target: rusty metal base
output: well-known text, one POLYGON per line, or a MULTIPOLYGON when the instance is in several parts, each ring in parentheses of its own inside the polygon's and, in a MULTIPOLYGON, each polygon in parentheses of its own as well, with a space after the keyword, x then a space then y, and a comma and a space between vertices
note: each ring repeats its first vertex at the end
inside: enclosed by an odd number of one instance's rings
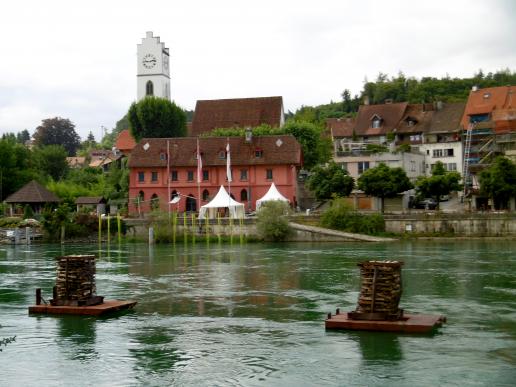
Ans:
POLYGON ((29 306, 29 313, 50 314, 62 314, 83 315, 98 316, 117 311, 131 308, 135 306, 137 302, 133 301, 106 300, 102 304, 87 306, 56 306, 48 304, 45 304, 29 306))
POLYGON ((403 317, 398 320, 360 320, 352 319, 348 313, 338 314, 332 315, 330 313, 325 321, 325 329, 332 329, 355 330, 392 332, 415 333, 428 333, 440 326, 446 321, 446 317, 441 315, 435 315, 413 314, 404 313, 403 317))

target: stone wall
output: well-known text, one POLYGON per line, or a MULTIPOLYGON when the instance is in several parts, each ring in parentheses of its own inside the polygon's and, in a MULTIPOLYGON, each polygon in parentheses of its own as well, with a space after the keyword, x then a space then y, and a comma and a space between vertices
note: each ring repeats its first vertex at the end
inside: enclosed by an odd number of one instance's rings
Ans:
POLYGON ((473 213, 469 214, 459 213, 430 213, 426 214, 384 215, 387 232, 400 233, 433 234, 437 233, 441 234, 476 237, 493 236, 516 236, 516 213, 473 213))

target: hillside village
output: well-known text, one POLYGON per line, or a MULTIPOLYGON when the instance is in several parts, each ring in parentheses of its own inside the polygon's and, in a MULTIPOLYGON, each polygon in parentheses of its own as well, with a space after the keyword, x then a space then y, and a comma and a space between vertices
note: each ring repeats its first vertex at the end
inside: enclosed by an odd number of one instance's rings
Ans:
MULTIPOLYGON (((462 185, 459 189, 437 196, 437 203, 428 202, 419 209, 430 210, 440 209, 451 212, 502 210, 515 211, 516 188, 507 201, 500 204, 482 190, 480 174, 491 166, 497 156, 503 156, 512 163, 516 162, 516 86, 506 85, 486 88, 472 87, 465 102, 453 102, 411 103, 386 99, 379 103, 371 104, 367 95, 361 100, 356 113, 344 113, 337 117, 325 118, 319 129, 307 130, 290 111, 286 115, 282 96, 255 97, 198 101, 183 135, 171 137, 146 137, 136 140, 127 116, 118 123, 110 149, 106 149, 91 136, 83 143, 82 154, 68 154, 66 168, 75 176, 76 192, 70 194, 70 185, 65 182, 60 186, 63 175, 54 175, 46 187, 30 182, 15 192, 3 189, 4 213, 11 216, 23 214, 28 205, 34 213, 40 213, 46 204, 65 201, 83 211, 88 208, 98 214, 121 214, 130 217, 144 217, 154 211, 187 213, 196 212, 215 198, 221 187, 249 214, 256 212, 256 202, 274 188, 293 210, 303 213, 324 208, 325 201, 315 195, 308 184, 314 166, 327 164, 331 160, 356 182, 347 196, 337 191, 330 194, 347 197, 347 201, 355 210, 403 213, 417 210, 419 201, 426 200, 417 189, 417 183, 424 177, 430 177, 438 164, 447 173, 459 173, 462 185), (401 169, 416 188, 380 198, 360 190, 356 183, 365 172, 381 165, 401 169), (91 195, 94 180, 103 187, 100 195, 91 195), (90 174, 90 181, 80 174, 90 174)), ((149 31, 137 48, 137 101, 143 101, 150 97, 170 101, 171 92, 169 51, 159 37, 149 31)), ((35 140, 28 139, 25 144, 29 149, 34 147, 35 140)))

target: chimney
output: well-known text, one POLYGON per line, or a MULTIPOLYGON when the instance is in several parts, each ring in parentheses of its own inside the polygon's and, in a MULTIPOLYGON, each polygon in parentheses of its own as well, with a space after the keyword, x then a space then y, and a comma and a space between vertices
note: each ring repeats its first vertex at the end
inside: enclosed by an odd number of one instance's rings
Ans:
POLYGON ((475 84, 472 88, 472 91, 475 92, 478 90, 478 86, 476 85, 475 84))
POLYGON ((251 143, 252 141, 252 129, 250 127, 246 127, 245 132, 245 140, 247 143, 251 143))
POLYGON ((438 111, 443 109, 443 102, 441 101, 437 101, 437 103, 436 107, 438 111))
POLYGON ((392 104, 393 102, 393 100, 389 98, 390 99, 386 99, 385 102, 385 104, 392 104))
POLYGON ((369 105, 370 103, 369 97, 367 96, 365 96, 364 99, 364 105, 369 105))

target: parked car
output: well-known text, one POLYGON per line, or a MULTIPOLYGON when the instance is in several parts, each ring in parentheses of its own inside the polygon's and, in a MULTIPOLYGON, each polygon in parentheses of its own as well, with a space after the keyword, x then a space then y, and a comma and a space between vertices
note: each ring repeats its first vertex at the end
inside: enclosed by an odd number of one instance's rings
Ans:
POLYGON ((421 209, 432 210, 436 209, 437 205, 437 203, 435 199, 431 198, 427 198, 422 200, 414 202, 414 206, 413 208, 421 209))

